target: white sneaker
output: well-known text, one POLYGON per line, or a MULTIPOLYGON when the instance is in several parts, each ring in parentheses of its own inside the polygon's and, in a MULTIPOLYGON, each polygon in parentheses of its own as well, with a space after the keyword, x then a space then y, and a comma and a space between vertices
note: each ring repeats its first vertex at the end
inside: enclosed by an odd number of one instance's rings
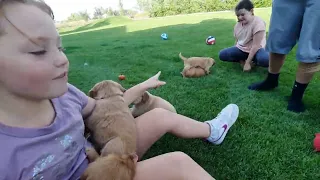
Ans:
POLYGON ((235 123, 238 117, 239 113, 239 108, 237 105, 233 104, 230 104, 224 108, 217 116, 217 117, 212 120, 208 121, 205 122, 208 124, 209 124, 211 132, 210 131, 210 136, 206 139, 210 142, 216 145, 218 145, 222 143, 223 142, 226 135, 231 126, 235 123))

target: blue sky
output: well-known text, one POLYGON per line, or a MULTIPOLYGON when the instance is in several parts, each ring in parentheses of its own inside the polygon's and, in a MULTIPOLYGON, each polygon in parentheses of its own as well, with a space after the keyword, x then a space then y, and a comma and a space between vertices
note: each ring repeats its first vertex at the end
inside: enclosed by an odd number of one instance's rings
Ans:
MULTIPOLYGON (((45 0, 45 2, 49 5, 50 5, 53 10, 55 15, 55 19, 58 21, 64 20, 72 13, 84 10, 86 10, 91 14, 93 13, 94 7, 100 7, 98 6, 107 7, 111 7, 115 9, 119 8, 118 7, 118 0, 45 0)), ((129 9, 135 7, 137 3, 136 0, 123 0, 124 8, 129 9)))

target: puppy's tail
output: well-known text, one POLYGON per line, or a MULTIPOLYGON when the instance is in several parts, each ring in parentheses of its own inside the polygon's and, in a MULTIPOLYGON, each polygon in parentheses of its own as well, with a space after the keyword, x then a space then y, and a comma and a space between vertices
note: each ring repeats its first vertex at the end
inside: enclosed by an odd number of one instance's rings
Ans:
POLYGON ((187 59, 186 57, 182 56, 181 52, 180 51, 179 57, 184 61, 188 60, 187 59))

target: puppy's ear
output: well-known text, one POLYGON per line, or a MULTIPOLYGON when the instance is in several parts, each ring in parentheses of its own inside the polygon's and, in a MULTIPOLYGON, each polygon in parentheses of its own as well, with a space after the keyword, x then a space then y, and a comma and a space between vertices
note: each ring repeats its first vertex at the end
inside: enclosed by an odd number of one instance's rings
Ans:
POLYGON ((133 100, 133 104, 136 104, 134 105, 141 103, 142 99, 142 95, 141 97, 138 97, 134 102, 133 100))
POLYGON ((212 62, 212 66, 214 66, 216 64, 215 60, 211 58, 212 62))
POLYGON ((88 94, 89 94, 89 97, 94 98, 97 96, 97 91, 95 89, 91 89, 88 94))
POLYGON ((150 95, 147 91, 143 94, 141 102, 147 102, 149 100, 150 96, 150 95))
POLYGON ((88 175, 86 171, 82 176, 81 174, 80 180, 87 180, 88 179, 88 175))
POLYGON ((131 153, 133 154, 129 154, 130 159, 132 159, 135 164, 137 163, 139 158, 137 154, 135 153, 131 153))

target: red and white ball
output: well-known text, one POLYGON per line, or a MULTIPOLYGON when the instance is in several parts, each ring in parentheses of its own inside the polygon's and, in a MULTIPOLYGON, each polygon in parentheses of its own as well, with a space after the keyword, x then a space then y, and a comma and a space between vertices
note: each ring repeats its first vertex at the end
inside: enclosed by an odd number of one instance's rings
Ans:
POLYGON ((209 45, 213 45, 217 42, 216 41, 215 37, 211 36, 209 36, 206 40, 206 44, 209 45))

